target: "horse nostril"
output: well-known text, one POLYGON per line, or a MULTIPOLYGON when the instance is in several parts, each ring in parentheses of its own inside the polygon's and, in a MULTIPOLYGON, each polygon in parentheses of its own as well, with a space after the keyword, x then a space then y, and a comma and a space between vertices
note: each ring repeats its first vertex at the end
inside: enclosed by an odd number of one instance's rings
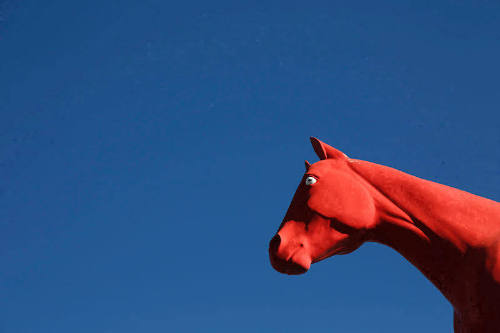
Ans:
POLYGON ((271 239, 269 247, 270 252, 274 252, 273 253, 277 251, 279 247, 281 242, 281 238, 278 233, 271 239))
POLYGON ((269 246, 269 255, 271 264, 273 268, 282 273, 289 274, 300 274, 305 273, 308 269, 310 265, 310 261, 304 265, 304 260, 300 260, 301 263, 297 262, 292 258, 284 258, 283 254, 278 254, 278 250, 280 246, 281 240, 280 235, 276 234, 271 240, 269 246))

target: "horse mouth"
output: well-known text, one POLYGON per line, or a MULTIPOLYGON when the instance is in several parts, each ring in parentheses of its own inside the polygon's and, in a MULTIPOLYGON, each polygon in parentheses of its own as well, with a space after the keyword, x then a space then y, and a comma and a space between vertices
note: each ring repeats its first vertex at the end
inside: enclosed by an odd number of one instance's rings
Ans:
POLYGON ((290 275, 297 275, 302 274, 308 271, 308 268, 304 267, 298 263, 294 261, 293 262, 293 257, 288 260, 285 260, 281 258, 270 252, 270 260, 273 267, 275 269, 279 272, 282 273, 290 275))

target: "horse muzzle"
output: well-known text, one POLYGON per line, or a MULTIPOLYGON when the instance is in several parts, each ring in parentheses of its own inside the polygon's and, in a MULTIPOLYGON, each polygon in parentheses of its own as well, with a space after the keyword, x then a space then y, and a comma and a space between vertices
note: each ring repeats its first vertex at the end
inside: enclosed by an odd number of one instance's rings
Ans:
POLYGON ((269 253, 271 264, 278 272, 293 275, 302 274, 308 271, 312 261, 310 257, 302 246, 298 245, 295 247, 283 247, 280 235, 278 233, 270 240, 269 253))

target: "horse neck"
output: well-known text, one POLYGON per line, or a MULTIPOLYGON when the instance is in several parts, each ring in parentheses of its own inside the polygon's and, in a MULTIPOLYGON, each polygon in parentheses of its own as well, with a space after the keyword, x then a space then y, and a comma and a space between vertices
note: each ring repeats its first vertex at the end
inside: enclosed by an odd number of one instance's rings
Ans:
POLYGON ((428 277, 443 293, 450 301, 456 287, 454 274, 459 274, 461 268, 471 264, 465 260, 475 253, 484 253, 498 237, 500 233, 500 203, 471 194, 451 187, 418 178, 392 168, 365 161, 351 160, 350 166, 366 183, 373 195, 379 216, 379 220, 371 235, 371 240, 388 245, 398 251, 428 277))

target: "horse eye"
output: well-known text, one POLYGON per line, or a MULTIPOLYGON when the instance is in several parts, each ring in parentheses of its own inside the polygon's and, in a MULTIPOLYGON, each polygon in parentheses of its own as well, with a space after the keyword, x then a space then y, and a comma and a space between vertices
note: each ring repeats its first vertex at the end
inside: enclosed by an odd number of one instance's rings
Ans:
POLYGON ((305 180, 305 184, 307 185, 311 185, 317 182, 317 179, 311 176, 308 176, 305 180))

